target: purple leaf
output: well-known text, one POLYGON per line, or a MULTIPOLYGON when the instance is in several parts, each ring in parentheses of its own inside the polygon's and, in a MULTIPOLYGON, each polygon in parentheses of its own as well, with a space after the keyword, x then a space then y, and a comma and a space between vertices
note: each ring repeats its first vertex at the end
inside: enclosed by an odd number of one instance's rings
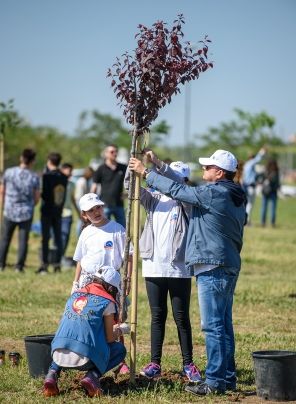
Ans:
POLYGON ((134 112, 136 108, 139 129, 148 128, 158 115, 158 110, 172 101, 172 95, 180 93, 180 86, 191 80, 197 79, 201 71, 206 71, 209 67, 213 67, 213 63, 206 64, 208 48, 207 42, 211 42, 206 35, 204 41, 198 41, 203 44, 203 48, 194 53, 189 41, 180 42, 184 35, 182 31, 183 15, 179 14, 171 29, 166 28, 164 21, 156 21, 150 29, 140 23, 139 32, 134 36, 137 40, 137 47, 134 51, 132 56, 125 52, 122 56, 122 61, 117 57, 115 63, 106 75, 112 79, 111 85, 115 91, 116 96, 120 101, 126 121, 132 124, 134 120, 134 112))

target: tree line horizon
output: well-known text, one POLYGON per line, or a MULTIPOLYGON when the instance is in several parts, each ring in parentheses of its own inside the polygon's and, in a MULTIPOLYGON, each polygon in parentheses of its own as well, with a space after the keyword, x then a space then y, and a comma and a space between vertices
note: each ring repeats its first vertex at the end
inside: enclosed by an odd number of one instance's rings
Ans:
MULTIPOLYGON (((77 169, 88 166, 91 159, 100 157, 103 150, 107 144, 114 143, 120 148, 130 150, 131 144, 130 129, 123 123, 121 119, 109 113, 103 113, 97 110, 84 111, 79 115, 77 128, 74 134, 69 134, 49 125, 39 125, 35 126, 26 121, 14 107, 12 99, 7 103, 0 102, 0 128, 4 143, 4 168, 10 167, 17 164, 21 151, 25 148, 32 148, 37 151, 35 170, 42 170, 49 152, 54 151, 60 152, 64 161, 71 162, 77 169)), ((187 146, 171 145, 169 136, 170 126, 167 121, 162 120, 152 126, 150 130, 150 146, 154 148, 161 158, 170 158, 174 160, 186 157, 186 162, 195 161, 201 153, 210 153, 217 149, 229 149, 240 159, 244 160, 252 153, 256 153, 263 145, 267 145, 276 155, 285 153, 287 149, 293 147, 279 137, 275 131, 276 119, 264 111, 252 114, 234 107, 234 119, 209 128, 203 133, 193 135, 193 139, 187 146)))

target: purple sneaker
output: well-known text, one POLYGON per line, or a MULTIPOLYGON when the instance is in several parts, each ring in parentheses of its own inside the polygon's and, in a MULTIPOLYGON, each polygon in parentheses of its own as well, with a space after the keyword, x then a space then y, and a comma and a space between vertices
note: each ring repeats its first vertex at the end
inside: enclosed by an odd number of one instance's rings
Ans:
POLYGON ((157 378, 161 376, 161 368, 158 364, 151 362, 140 371, 140 374, 148 378, 157 378))
POLYGON ((192 363, 188 365, 184 365, 182 375, 187 377, 190 382, 194 382, 198 383, 202 381, 202 380, 199 369, 198 369, 194 363, 192 363))
POLYGON ((99 396, 103 394, 102 389, 101 390, 99 379, 94 375, 92 371, 88 371, 81 381, 81 384, 91 398, 92 397, 99 396))
POLYGON ((43 393, 45 397, 48 397, 55 396, 59 395, 59 391, 57 382, 58 380, 58 376, 55 370, 49 370, 49 371, 45 378, 43 386, 43 393))

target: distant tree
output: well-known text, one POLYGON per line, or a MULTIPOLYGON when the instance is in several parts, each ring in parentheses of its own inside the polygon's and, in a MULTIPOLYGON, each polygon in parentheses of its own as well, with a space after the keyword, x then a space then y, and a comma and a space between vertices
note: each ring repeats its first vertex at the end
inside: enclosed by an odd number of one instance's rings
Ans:
POLYGON ((236 115, 236 119, 229 122, 223 122, 217 127, 210 127, 206 133, 205 133, 197 137, 203 141, 203 149, 211 149, 213 150, 218 148, 223 149, 240 150, 244 149, 247 153, 248 150, 257 150, 263 145, 275 146, 278 145, 283 145, 283 141, 274 133, 275 118, 269 115, 264 111, 256 114, 252 114, 237 108, 234 111, 236 115))
MULTIPOLYGON (((123 125, 121 119, 115 117, 110 114, 104 114, 96 110, 91 111, 85 111, 80 114, 78 128, 75 136, 79 137, 83 145, 84 152, 90 152, 94 153, 94 150, 99 155, 107 144, 113 143, 129 150, 131 141, 129 134, 129 130, 123 125)), ((161 141, 164 135, 168 133, 170 128, 166 121, 164 119, 150 128, 153 135, 153 143, 156 144, 161 141)))
POLYGON ((15 165, 18 161, 21 151, 25 148, 33 148, 37 153, 35 167, 38 170, 42 170, 45 165, 47 155, 52 151, 59 151, 62 155, 64 159, 73 159, 73 153, 75 149, 75 145, 72 138, 54 128, 46 126, 41 126, 35 127, 23 121, 16 127, 10 128, 5 139, 5 166, 8 167, 15 165))
POLYGON ((85 140, 84 145, 93 151, 96 150, 97 154, 101 152, 108 143, 116 143, 120 147, 129 147, 128 131, 122 124, 121 120, 112 116, 111 114, 104 114, 96 110, 92 111, 83 111, 80 115, 76 136, 85 140))
POLYGON ((150 130, 151 134, 150 146, 152 147, 155 145, 161 144, 166 139, 166 135, 168 135, 170 130, 170 126, 168 124, 165 120, 163 120, 158 123, 151 126, 150 130))
POLYGON ((21 122, 21 119, 18 113, 14 108, 14 101, 15 100, 11 99, 7 102, 8 103, 0 102, 0 132, 1 134, 5 134, 5 133, 8 129, 17 125, 21 122))
MULTIPOLYGON (((0 164, 1 162, 1 139, 2 137, 3 155, 3 169, 17 164, 21 151, 25 148, 32 148, 37 151, 35 167, 40 172, 44 167, 48 153, 52 151, 59 151, 62 155, 64 161, 69 161, 73 163, 75 167, 84 167, 88 166, 91 159, 99 156, 106 145, 111 142, 116 144, 120 147, 130 148, 130 139, 127 128, 123 126, 121 120, 109 114, 103 114, 97 111, 86 111, 82 113, 79 118, 79 125, 77 131, 76 136, 70 136, 53 127, 47 126, 33 126, 27 121, 14 109, 12 99, 7 103, 0 103, 0 164)), ((155 142, 159 142, 163 135, 169 131, 169 127, 165 121, 162 121, 152 127, 153 137, 155 142)))
POLYGON ((12 98, 6 103, 0 101, 0 174, 2 174, 4 170, 5 164, 5 141, 8 134, 11 129, 15 127, 19 124, 21 120, 17 112, 14 108, 14 102, 12 98))

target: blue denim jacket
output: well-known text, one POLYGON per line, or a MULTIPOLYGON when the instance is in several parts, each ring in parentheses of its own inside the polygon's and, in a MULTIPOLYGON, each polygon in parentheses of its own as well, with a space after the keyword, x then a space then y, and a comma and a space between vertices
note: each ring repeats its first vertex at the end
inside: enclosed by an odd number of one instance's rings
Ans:
POLYGON ((102 374, 105 373, 109 361, 110 353, 110 349, 106 340, 103 316, 103 313, 110 301, 103 297, 87 293, 75 292, 69 297, 58 329, 52 342, 51 347, 52 355, 55 349, 62 348, 67 349, 87 357, 92 361, 102 374))
POLYGON ((246 218, 245 203, 245 194, 240 185, 235 184, 233 181, 224 180, 195 187, 177 183, 156 173, 152 172, 147 176, 147 184, 157 189, 161 192, 177 200, 191 204, 192 208, 188 231, 185 258, 186 268, 191 269, 194 264, 205 264, 235 267, 239 272, 241 265, 240 252, 242 248, 243 240, 243 230, 246 218))

